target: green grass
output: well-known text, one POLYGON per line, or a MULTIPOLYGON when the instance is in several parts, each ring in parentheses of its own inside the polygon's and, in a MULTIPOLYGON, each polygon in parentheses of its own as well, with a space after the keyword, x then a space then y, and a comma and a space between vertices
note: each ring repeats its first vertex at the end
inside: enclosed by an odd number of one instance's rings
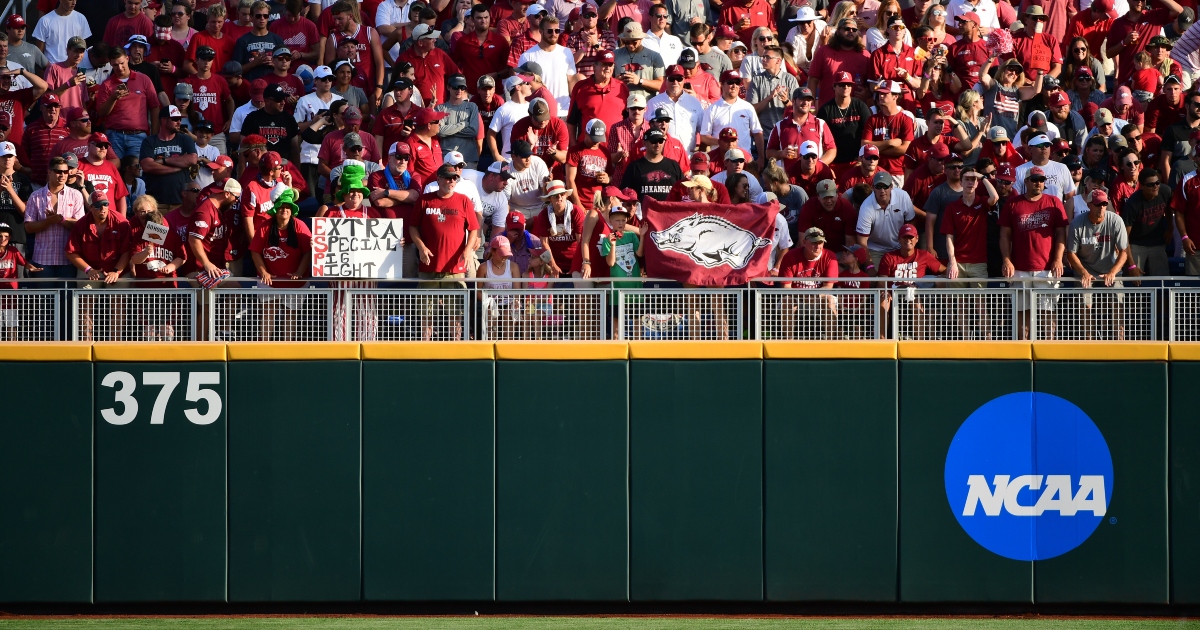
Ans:
POLYGON ((93 619, 89 618, 19 619, 0 619, 0 630, 47 630, 93 628, 104 630, 253 630, 276 629, 314 630, 498 630, 502 629, 569 630, 769 630, 841 630, 864 629, 897 630, 943 630, 960 629, 1009 630, 1167 630, 1200 629, 1200 621, 1195 620, 967 618, 723 618, 685 617, 483 617, 420 617, 388 618, 286 617, 252 618, 222 617, 93 619))

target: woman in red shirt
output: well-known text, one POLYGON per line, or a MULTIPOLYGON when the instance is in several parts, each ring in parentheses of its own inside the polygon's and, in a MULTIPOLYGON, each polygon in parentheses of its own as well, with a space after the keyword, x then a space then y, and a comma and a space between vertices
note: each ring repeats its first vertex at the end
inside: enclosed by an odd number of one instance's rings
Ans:
MULTIPOLYGON (((295 202, 298 197, 297 190, 289 188, 281 193, 267 212, 271 220, 258 227, 249 249, 259 278, 259 288, 302 288, 310 262, 311 232, 305 224, 295 218, 300 210, 295 202)), ((296 340, 297 311, 302 307, 305 297, 301 294, 271 293, 261 297, 261 340, 273 340, 276 317, 282 315, 278 307, 281 302, 288 313, 282 313, 283 334, 282 340, 296 340)))

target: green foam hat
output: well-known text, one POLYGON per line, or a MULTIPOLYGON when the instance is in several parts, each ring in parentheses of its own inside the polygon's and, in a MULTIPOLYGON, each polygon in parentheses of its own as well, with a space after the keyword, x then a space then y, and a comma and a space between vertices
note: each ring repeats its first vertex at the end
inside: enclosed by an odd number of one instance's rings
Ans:
POLYGON ((365 166, 356 160, 348 160, 343 163, 343 169, 339 178, 340 182, 339 195, 343 196, 349 192, 357 190, 365 196, 369 195, 370 191, 364 184, 366 176, 365 166))
POLYGON ((298 191, 292 188, 287 188, 280 192, 273 202, 272 208, 267 213, 273 217, 280 206, 286 206, 291 210, 293 217, 299 216, 299 209, 297 203, 299 196, 298 191))

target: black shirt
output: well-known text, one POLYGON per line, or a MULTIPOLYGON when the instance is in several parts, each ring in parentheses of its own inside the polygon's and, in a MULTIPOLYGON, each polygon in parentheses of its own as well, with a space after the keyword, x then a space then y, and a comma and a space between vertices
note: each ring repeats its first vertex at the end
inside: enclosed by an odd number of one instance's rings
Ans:
MULTIPOLYGON (((26 244, 26 232, 24 226, 24 213, 19 210, 7 190, 0 188, 0 222, 7 223, 11 228, 10 242, 16 244, 26 244)), ((13 172, 13 187, 21 201, 27 201, 33 191, 32 184, 27 176, 19 172, 13 172)))
MULTIPOLYGON (((155 89, 159 94, 164 92, 161 80, 161 76, 158 67, 154 64, 146 60, 139 64, 130 64, 130 69, 147 75, 155 89)), ((170 96, 172 104, 174 95, 172 93, 170 96)))
POLYGON ((1121 216, 1126 226, 1132 228, 1129 235, 1129 243, 1144 247, 1161 246, 1165 244, 1164 237, 1169 228, 1172 217, 1170 213, 1171 190, 1164 185, 1160 185, 1158 194, 1152 200, 1146 200, 1139 189, 1124 201, 1121 216))
POLYGON ((834 138, 837 149, 837 155, 833 163, 838 164, 852 163, 858 159, 863 136, 863 132, 868 120, 872 114, 868 105, 864 102, 856 98, 852 98, 849 107, 845 109, 839 108, 832 99, 819 108, 816 115, 827 123, 834 138))
POLYGON ((284 156, 288 155, 290 151, 290 140, 299 133, 298 125, 293 116, 283 111, 273 114, 268 112, 265 107, 247 115, 243 122, 241 132, 243 138, 248 135, 255 134, 263 136, 267 141, 268 150, 275 151, 284 156))
POLYGON ((1162 134, 1161 151, 1172 151, 1172 159, 1177 160, 1190 156, 1192 148, 1190 137, 1195 128, 1189 126, 1188 121, 1185 119, 1167 128, 1166 132, 1162 134))
POLYGON ((678 162, 663 157, 658 163, 651 163, 645 156, 632 163, 626 168, 621 185, 622 188, 631 188, 637 192, 640 198, 651 197, 659 201, 666 201, 673 186, 683 179, 683 173, 678 162))
MULTIPOLYGON (((143 179, 146 185, 146 192, 151 195, 160 203, 166 205, 177 205, 182 203, 182 190, 190 179, 189 169, 182 169, 173 173, 162 175, 143 174, 143 179)), ((142 145, 140 159, 157 159, 189 154, 195 155, 197 151, 194 140, 185 134, 177 132, 171 140, 161 140, 157 134, 148 136, 142 145)))

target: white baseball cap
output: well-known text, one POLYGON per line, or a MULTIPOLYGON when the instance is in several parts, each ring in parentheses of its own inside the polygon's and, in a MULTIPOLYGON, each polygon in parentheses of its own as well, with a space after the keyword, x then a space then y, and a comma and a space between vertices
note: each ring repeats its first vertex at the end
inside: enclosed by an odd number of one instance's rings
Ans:
POLYGON ((242 187, 238 181, 232 177, 227 180, 222 191, 231 193, 239 197, 242 193, 242 187))
POLYGON ((7 142, 0 142, 0 157, 14 157, 17 155, 14 143, 7 142))
POLYGON ((313 78, 316 79, 330 77, 334 75, 334 74, 330 67, 326 65, 321 65, 316 68, 313 72, 313 78))
POLYGON ((820 156, 820 152, 816 143, 810 140, 802 143, 799 148, 799 156, 811 155, 809 154, 820 156))
POLYGON ((445 153, 443 163, 446 164, 456 166, 465 166, 466 162, 462 153, 457 151, 450 151, 445 153))
POLYGON ((727 160, 745 159, 745 155, 744 152, 737 148, 732 148, 725 153, 724 159, 727 160))

